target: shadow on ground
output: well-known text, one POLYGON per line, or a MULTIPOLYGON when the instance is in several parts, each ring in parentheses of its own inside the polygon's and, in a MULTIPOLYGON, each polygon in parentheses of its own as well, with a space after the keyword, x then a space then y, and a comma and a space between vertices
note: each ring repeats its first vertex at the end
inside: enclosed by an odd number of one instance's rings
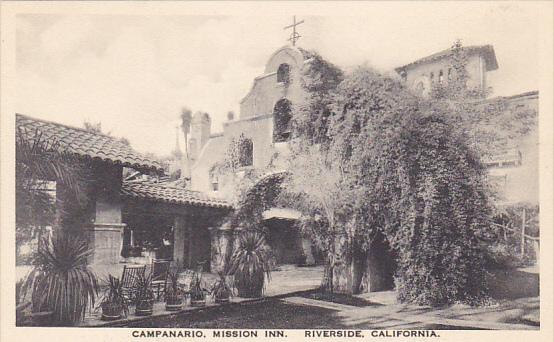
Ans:
POLYGON ((492 271, 488 279, 491 296, 495 299, 514 299, 539 296, 539 274, 537 273, 516 269, 508 269, 506 270, 496 270, 492 271))

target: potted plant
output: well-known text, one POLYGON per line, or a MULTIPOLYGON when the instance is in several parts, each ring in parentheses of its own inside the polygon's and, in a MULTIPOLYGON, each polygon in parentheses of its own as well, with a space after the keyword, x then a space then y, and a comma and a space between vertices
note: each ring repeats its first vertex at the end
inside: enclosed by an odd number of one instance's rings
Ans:
POLYGON ((193 276, 191 280, 190 286, 191 306, 195 307, 204 306, 206 303, 206 296, 207 290, 203 287, 202 282, 202 272, 196 271, 193 276))
POLYGON ((152 281, 151 274, 146 275, 139 276, 136 282, 134 290, 135 292, 135 314, 138 316, 147 316, 153 314, 153 306, 155 297, 152 289, 151 282, 152 281))
POLYGON ((228 285, 224 272, 218 272, 219 278, 213 285, 211 291, 213 297, 216 303, 228 303, 232 294, 231 286, 228 285))
POLYGON ((168 283, 166 288, 164 294, 166 305, 166 311, 177 311, 181 309, 183 305, 184 291, 180 287, 178 283, 178 273, 175 271, 170 271, 168 274, 169 283, 168 283))
POLYGON ((87 309, 94 306, 98 288, 97 276, 87 266, 87 259, 93 251, 88 248, 86 241, 74 236, 60 232, 51 239, 44 239, 39 245, 33 269, 27 276, 21 288, 21 297, 26 298, 30 290, 30 300, 32 304, 32 317, 40 325, 53 325, 70 326, 74 325, 83 319, 87 309))
POLYGON ((102 320, 114 320, 122 318, 124 316, 126 317, 128 313, 128 307, 126 299, 123 293, 122 284, 119 278, 115 277, 110 274, 107 279, 104 291, 103 297, 100 303, 100 306, 102 310, 102 320))
POLYGON ((234 276, 234 285, 238 291, 238 296, 246 298, 254 298, 261 297, 265 289, 265 278, 270 281, 271 262, 270 264, 271 256, 264 235, 255 231, 245 231, 240 237, 239 243, 231 258, 229 274, 234 276))

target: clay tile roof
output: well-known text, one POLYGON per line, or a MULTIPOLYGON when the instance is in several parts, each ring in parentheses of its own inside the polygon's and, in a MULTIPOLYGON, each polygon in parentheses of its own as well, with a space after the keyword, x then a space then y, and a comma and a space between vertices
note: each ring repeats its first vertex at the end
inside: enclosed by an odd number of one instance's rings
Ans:
POLYGON ((123 182, 121 191, 123 195, 130 198, 160 201, 170 203, 197 206, 202 206, 216 208, 232 209, 232 205, 223 200, 210 197, 202 192, 188 190, 165 183, 154 183, 150 181, 142 181, 138 182, 123 182))
POLYGON ((31 139, 40 134, 43 138, 55 139, 63 151, 76 154, 82 157, 108 162, 142 171, 149 172, 163 173, 163 168, 161 164, 140 154, 127 145, 115 138, 107 135, 65 125, 33 118, 25 115, 16 114, 16 134, 24 134, 26 138, 31 139))
MULTIPOLYGON (((486 64, 486 70, 490 71, 498 69, 498 65, 494 49, 492 45, 483 45, 479 46, 466 46, 462 48, 466 53, 471 54, 481 54, 485 58, 486 64)), ((395 71, 400 72, 407 69, 419 64, 431 62, 442 58, 447 57, 451 54, 452 49, 447 49, 442 51, 441 51, 425 57, 419 59, 403 66, 395 68, 395 71)))

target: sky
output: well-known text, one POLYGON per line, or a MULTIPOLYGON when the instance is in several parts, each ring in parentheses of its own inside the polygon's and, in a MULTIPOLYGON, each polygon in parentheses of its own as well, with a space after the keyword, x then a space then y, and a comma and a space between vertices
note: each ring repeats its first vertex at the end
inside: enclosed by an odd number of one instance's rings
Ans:
MULTIPOLYGON (((277 13, 254 15, 250 12, 243 15, 176 15, 37 14, 18 14, 16 20, 16 112, 39 118, 82 127, 85 120, 94 123, 101 122, 103 131, 119 137, 126 137, 137 151, 168 155, 175 146, 175 130, 182 107, 208 112, 212 118, 212 132, 220 132, 229 110, 239 113, 239 102, 251 88, 254 78, 262 74, 265 63, 273 52, 287 43, 289 33, 282 28, 292 22, 293 11, 282 10, 277 13)), ((370 3, 357 13, 338 11, 337 15, 303 15, 298 17, 306 22, 297 28, 302 36, 297 46, 318 51, 324 58, 347 71, 364 62, 384 72, 446 48, 460 38, 464 45, 490 44, 494 46, 500 69, 488 73, 488 83, 494 88, 494 95, 511 95, 538 89, 537 7, 522 3, 462 3, 433 1, 413 3, 370 3)))

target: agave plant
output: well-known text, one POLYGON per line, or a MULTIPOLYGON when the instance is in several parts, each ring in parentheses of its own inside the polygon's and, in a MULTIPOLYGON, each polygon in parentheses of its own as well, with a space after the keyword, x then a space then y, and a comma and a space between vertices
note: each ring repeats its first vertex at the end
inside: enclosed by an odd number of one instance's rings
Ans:
POLYGON ((31 291, 32 312, 52 312, 52 323, 58 325, 73 325, 83 319, 87 308, 93 308, 98 290, 98 283, 96 275, 86 266, 87 258, 92 252, 88 247, 86 242, 74 236, 59 233, 51 240, 45 239, 39 245, 34 268, 26 278, 21 290, 24 297, 31 291))
POLYGON ((241 297, 253 298, 262 296, 265 289, 265 277, 269 282, 270 278, 271 263, 270 265, 271 255, 267 244, 263 234, 255 231, 246 231, 240 237, 239 244, 231 259, 229 274, 234 276, 234 284, 238 291, 238 295, 241 297))
POLYGON ((211 292, 213 297, 217 303, 224 303, 229 302, 229 299, 232 295, 232 287, 228 284, 225 273, 221 272, 218 272, 219 279, 215 281, 216 282, 212 285, 211 292))
POLYGON ((146 274, 138 277, 135 284, 134 288, 135 296, 135 313, 138 315, 151 315, 153 311, 153 305, 155 296, 152 287, 152 274, 146 274))
POLYGON ((170 310, 179 310, 183 303, 184 292, 179 285, 178 279, 179 275, 177 271, 169 271, 168 274, 168 283, 167 283, 164 295, 166 303, 166 309, 170 310))
POLYGON ((127 300, 124 294, 123 289, 123 284, 120 279, 109 274, 108 278, 105 282, 104 290, 103 295, 101 301, 99 305, 102 309, 102 314, 105 319, 113 319, 128 315, 128 309, 127 300))
POLYGON ((204 285, 202 278, 201 266, 199 270, 195 271, 195 272, 191 280, 189 288, 191 300, 191 306, 201 306, 205 305, 206 295, 208 291, 204 285))

